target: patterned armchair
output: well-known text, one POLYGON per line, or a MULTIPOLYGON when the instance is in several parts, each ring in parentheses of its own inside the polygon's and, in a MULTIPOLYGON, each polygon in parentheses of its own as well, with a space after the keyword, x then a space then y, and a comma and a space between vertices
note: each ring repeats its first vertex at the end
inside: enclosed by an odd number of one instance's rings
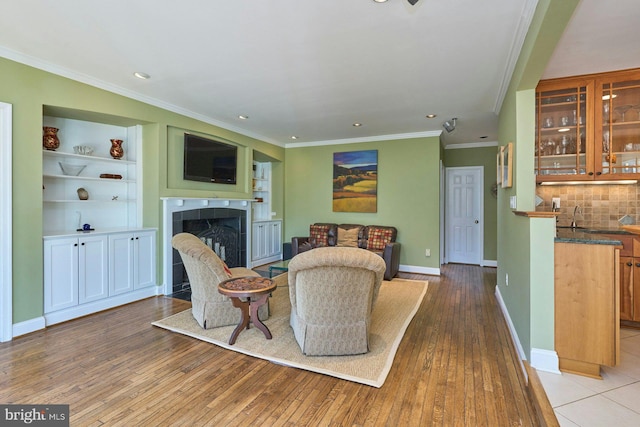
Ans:
MULTIPOLYGON (((253 276, 259 276, 259 274, 249 269, 242 267, 237 267, 229 269, 213 250, 206 245, 197 237, 189 233, 179 233, 172 238, 172 245, 180 254, 188 276, 191 288, 192 314, 202 328, 207 329, 223 326, 238 324, 241 318, 241 311, 233 306, 229 298, 219 293, 217 287, 219 283, 230 278, 253 276)), ((258 314, 261 320, 265 320, 269 317, 268 303, 260 307, 258 314)))
POLYGON ((366 249, 342 247, 320 247, 299 254, 290 261, 288 275, 291 310, 290 324, 293 329, 295 337, 304 355, 338 355, 361 354, 369 351, 369 335, 371 312, 377 297, 386 267, 383 258, 366 249))

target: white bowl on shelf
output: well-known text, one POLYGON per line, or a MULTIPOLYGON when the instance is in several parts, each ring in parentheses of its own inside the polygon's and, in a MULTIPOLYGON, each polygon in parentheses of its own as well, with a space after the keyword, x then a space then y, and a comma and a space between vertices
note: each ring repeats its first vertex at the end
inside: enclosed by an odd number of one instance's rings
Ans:
POLYGON ((73 149, 75 154, 87 155, 91 155, 94 151, 93 147, 82 145, 78 146, 74 146, 73 149))
POLYGON ((58 162, 59 165, 64 175, 73 176, 77 176, 85 169, 86 165, 79 165, 71 164, 60 162, 58 162))

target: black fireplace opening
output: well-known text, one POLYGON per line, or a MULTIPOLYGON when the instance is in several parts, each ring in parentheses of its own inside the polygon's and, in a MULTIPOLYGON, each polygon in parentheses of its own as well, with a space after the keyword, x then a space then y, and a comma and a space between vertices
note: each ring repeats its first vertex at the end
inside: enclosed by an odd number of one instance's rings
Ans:
MULTIPOLYGON (((173 235, 185 232, 191 233, 199 238, 202 242, 213 250, 230 268, 237 267, 246 267, 247 249, 246 211, 237 209, 219 208, 207 208, 173 213, 173 235)), ((173 248, 173 297, 190 300, 190 288, 189 279, 178 251, 173 248)))

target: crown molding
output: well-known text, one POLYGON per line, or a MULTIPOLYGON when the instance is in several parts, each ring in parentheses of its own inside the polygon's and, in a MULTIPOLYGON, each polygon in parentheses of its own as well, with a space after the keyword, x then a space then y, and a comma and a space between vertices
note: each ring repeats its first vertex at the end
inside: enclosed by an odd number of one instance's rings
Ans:
POLYGON ((538 3, 538 0, 526 0, 514 35, 501 82, 494 107, 494 113, 499 114, 501 108, 509 86, 519 57, 538 3))
POLYGON ((82 73, 77 72, 37 58, 0 46, 0 56, 5 58, 28 66, 82 83, 144 103, 191 118, 249 137, 273 144, 284 148, 283 142, 273 140, 262 135, 251 132, 228 123, 217 120, 161 100, 156 99, 93 77, 82 73))
POLYGON ((468 143, 450 144, 444 147, 445 150, 460 149, 475 148, 494 147, 498 146, 498 142, 494 141, 487 141, 485 142, 468 143))
POLYGON ((367 137, 331 140, 317 141, 298 143, 287 143, 284 148, 296 148, 316 146, 335 145, 382 141, 397 140, 440 136, 443 132, 439 130, 437 131, 429 131, 412 133, 381 135, 367 137))

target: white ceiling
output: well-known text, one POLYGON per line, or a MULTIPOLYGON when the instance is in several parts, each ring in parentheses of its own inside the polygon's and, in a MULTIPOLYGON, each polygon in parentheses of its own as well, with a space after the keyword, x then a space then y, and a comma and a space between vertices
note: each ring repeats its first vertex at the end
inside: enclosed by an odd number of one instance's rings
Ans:
MULTIPOLYGON (((446 144, 497 141, 497 116, 508 81, 537 0, 421 0, 413 7, 405 0, 376 3, 371 0, 283 0, 261 1, 233 0, 82 0, 0 0, 0 56, 23 62, 280 145, 375 138, 384 135, 436 135, 444 121, 457 116, 459 128, 443 137, 446 144), (132 75, 136 70, 152 75, 150 80, 139 80, 132 75), (439 115, 434 119, 424 118, 430 112, 439 115), (237 115, 248 115, 249 120, 240 120, 237 115)), ((545 75, 551 77, 640 66, 640 3, 636 0, 583 0, 545 75), (603 4, 615 5, 615 23, 605 25, 611 13, 603 4)))

